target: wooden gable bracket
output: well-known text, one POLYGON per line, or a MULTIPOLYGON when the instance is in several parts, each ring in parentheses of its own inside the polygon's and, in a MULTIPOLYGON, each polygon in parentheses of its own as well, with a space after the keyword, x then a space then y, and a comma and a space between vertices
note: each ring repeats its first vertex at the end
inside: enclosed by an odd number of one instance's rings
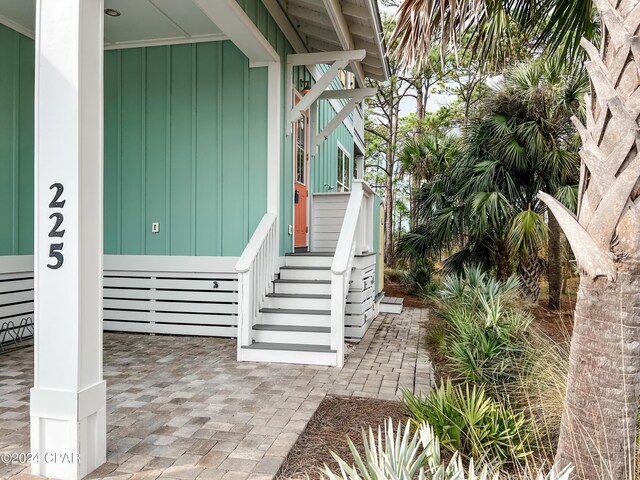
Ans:
POLYGON ((312 87, 296 105, 292 105, 291 95, 287 93, 287 122, 289 126, 289 135, 292 130, 292 124, 308 109, 313 105, 337 76, 340 70, 345 68, 351 62, 355 62, 362 61, 366 55, 366 50, 351 50, 347 51, 292 54, 287 55, 287 72, 288 92, 292 92, 293 72, 293 67, 298 66, 305 66, 323 64, 331 64, 330 68, 320 77, 312 87))
POLYGON ((313 155, 317 155, 319 145, 323 143, 333 132, 351 113, 358 104, 363 101, 366 97, 375 95, 377 90, 374 88, 357 88, 359 89, 337 90, 329 90, 322 93, 319 98, 325 100, 350 98, 349 102, 333 117, 320 133, 316 132, 317 126, 315 125, 317 106, 317 102, 313 103, 311 117, 313 119, 310 136, 311 151, 313 155))

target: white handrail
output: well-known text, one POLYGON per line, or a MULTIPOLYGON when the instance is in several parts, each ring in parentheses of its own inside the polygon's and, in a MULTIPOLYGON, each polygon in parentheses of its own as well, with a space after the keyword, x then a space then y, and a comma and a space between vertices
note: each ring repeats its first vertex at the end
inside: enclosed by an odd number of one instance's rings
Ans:
POLYGON ((265 213, 250 240, 236 264, 235 268, 237 272, 244 272, 248 271, 265 239, 268 234, 271 227, 276 219, 276 214, 270 213, 265 213))
POLYGON ((373 191, 364 181, 356 180, 353 184, 353 188, 346 209, 331 268, 331 348, 336 351, 337 366, 342 368, 344 361, 344 331, 346 300, 349 290, 352 269, 356 253, 363 253, 371 248, 372 243, 373 211, 373 191))
POLYGON ((236 264, 236 270, 238 274, 238 330, 237 334, 238 360, 242 360, 242 347, 251 345, 253 338, 253 326, 258 320, 260 308, 275 276, 278 265, 278 252, 279 248, 277 226, 277 215, 272 213, 266 213, 259 224, 236 264))
POLYGON ((334 274, 343 274, 347 269, 351 247, 355 239, 362 202, 364 195, 362 189, 351 193, 347 206, 336 248, 336 249, 331 269, 334 274))

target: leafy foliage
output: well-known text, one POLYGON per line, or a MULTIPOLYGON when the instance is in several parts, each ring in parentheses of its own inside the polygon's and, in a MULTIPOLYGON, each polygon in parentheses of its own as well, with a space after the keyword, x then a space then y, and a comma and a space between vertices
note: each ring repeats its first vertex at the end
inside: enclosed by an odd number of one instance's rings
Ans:
POLYGON ((447 322, 444 349, 454 371, 464 380, 493 387, 499 387, 517 380, 523 366, 531 355, 532 349, 525 334, 532 320, 532 316, 516 307, 522 302, 519 292, 519 281, 513 276, 501 283, 478 268, 466 268, 464 275, 449 275, 443 279, 442 286, 434 295, 436 313, 447 322))
POLYGON ((544 204, 536 197, 539 190, 553 192, 573 207, 578 202, 575 194, 579 168, 578 141, 570 116, 584 116, 583 96, 586 92, 586 77, 538 61, 518 65, 507 71, 499 88, 484 98, 479 108, 479 115, 471 120, 464 132, 459 158, 423 185, 416 198, 419 225, 398 241, 398 253, 408 258, 433 257, 441 252, 453 249, 455 253, 445 260, 445 272, 460 271, 465 264, 477 263, 489 268, 496 268, 499 278, 506 279, 515 266, 536 257, 547 237, 544 204))
POLYGON ((514 412, 489 396, 483 387, 464 385, 455 386, 448 380, 436 388, 428 395, 416 395, 405 389, 403 393, 405 406, 416 426, 425 421, 432 426, 443 447, 452 452, 458 452, 467 458, 480 457, 498 460, 504 462, 523 460, 530 455, 528 433, 529 429, 524 414, 514 412))
POLYGON ((399 8, 397 25, 392 38, 394 58, 403 65, 428 65, 433 42, 439 42, 443 54, 451 46, 456 54, 462 49, 477 52, 485 69, 494 69, 502 67, 509 62, 546 49, 545 53, 551 57, 569 63, 583 58, 578 44, 582 36, 593 41, 600 34, 593 0, 476 0, 470 1, 448 0, 404 0, 399 8))
MULTIPOLYGON (((441 459, 440 443, 432 427, 426 422, 419 423, 413 434, 408 423, 404 428, 400 423, 395 431, 391 420, 385 422, 384 429, 378 427, 377 436, 370 427, 367 435, 363 430, 364 458, 359 452, 352 441, 348 439, 353 461, 349 462, 332 453, 340 467, 340 473, 335 473, 325 466, 323 472, 324 476, 330 480, 387 480, 391 479, 404 480, 500 480, 503 476, 486 465, 480 468, 476 468, 474 461, 470 459, 468 469, 464 466, 461 458, 456 452, 448 465, 441 459)), ((568 480, 573 468, 567 467, 558 472, 546 474, 542 470, 535 475, 535 480, 568 480)))

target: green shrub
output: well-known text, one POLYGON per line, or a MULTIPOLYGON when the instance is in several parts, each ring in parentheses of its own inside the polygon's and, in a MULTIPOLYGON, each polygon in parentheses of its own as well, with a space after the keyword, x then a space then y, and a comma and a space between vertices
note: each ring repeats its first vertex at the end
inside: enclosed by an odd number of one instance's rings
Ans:
POLYGON ((403 283, 406 275, 406 272, 402 269, 390 267, 385 266, 384 271, 385 282, 386 281, 394 283, 403 283))
POLYGON ((520 283, 516 276, 512 276, 502 283, 478 267, 466 267, 462 275, 448 275, 443 278, 441 287, 436 291, 432 297, 437 315, 446 319, 450 314, 451 310, 462 307, 469 311, 474 312, 482 310, 485 303, 498 302, 505 308, 518 308, 525 302, 520 294, 520 283))
POLYGON ((467 381, 495 386, 501 386, 514 381, 523 370, 523 365, 527 363, 532 349, 525 334, 532 320, 532 316, 519 308, 523 303, 519 291, 519 282, 514 276, 503 282, 498 281, 478 268, 466 268, 463 275, 450 275, 444 278, 442 286, 435 294, 435 309, 438 315, 446 321, 445 352, 454 372, 467 381))
POLYGON ((426 421, 432 426, 443 447, 452 452, 458 452, 465 457, 470 458, 484 457, 502 462, 510 462, 522 460, 530 455, 529 442, 529 426, 523 412, 517 413, 490 397, 482 386, 454 386, 448 380, 428 395, 416 395, 404 389, 404 404, 416 427, 426 421))
POLYGON ((425 260, 423 261, 415 262, 405 274, 404 283, 412 294, 417 294, 421 292, 431 284, 434 267, 431 262, 425 260))
MULTIPOLYGON (((469 460, 469 467, 465 468, 459 455, 455 453, 448 464, 442 461, 439 442, 433 428, 426 422, 420 423, 412 435, 408 424, 403 430, 401 423, 394 433, 392 420, 385 422, 384 434, 379 426, 377 436, 370 427, 367 435, 363 429, 364 458, 359 452, 351 440, 348 440, 353 461, 347 461, 332 452, 333 456, 339 464, 340 472, 336 474, 325 465, 322 477, 331 480, 409 480, 413 479, 426 480, 498 480, 511 477, 505 476, 486 465, 476 469, 473 459, 469 460)), ((568 480, 573 468, 566 467, 560 471, 546 475, 541 471, 535 475, 535 480, 568 480)), ((530 478, 526 474, 522 478, 530 478)))
POLYGON ((517 310, 503 309, 499 300, 494 300, 490 303, 483 300, 481 310, 474 311, 461 306, 451 310, 447 319, 447 327, 446 352, 454 371, 465 380, 477 383, 489 384, 494 386, 515 381, 523 370, 523 365, 528 362, 532 347, 524 334, 532 321, 531 315, 517 310))

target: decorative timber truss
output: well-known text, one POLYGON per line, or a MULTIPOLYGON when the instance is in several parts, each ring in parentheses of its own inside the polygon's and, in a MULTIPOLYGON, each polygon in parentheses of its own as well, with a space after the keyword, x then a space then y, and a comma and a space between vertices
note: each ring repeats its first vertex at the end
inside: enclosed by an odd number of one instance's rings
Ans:
POLYGON ((350 50, 348 51, 293 54, 287 55, 287 71, 288 91, 292 91, 293 68, 297 66, 305 66, 309 67, 322 64, 330 66, 316 81, 309 90, 296 105, 292 105, 292 98, 287 95, 287 113, 288 133, 292 131, 292 124, 297 121, 306 110, 310 109, 310 150, 312 155, 317 154, 317 149, 366 97, 376 94, 376 88, 332 89, 327 89, 342 70, 349 65, 359 64, 366 56, 366 50, 350 50), (318 100, 345 100, 350 99, 324 127, 322 131, 318 132, 317 117, 318 100))

